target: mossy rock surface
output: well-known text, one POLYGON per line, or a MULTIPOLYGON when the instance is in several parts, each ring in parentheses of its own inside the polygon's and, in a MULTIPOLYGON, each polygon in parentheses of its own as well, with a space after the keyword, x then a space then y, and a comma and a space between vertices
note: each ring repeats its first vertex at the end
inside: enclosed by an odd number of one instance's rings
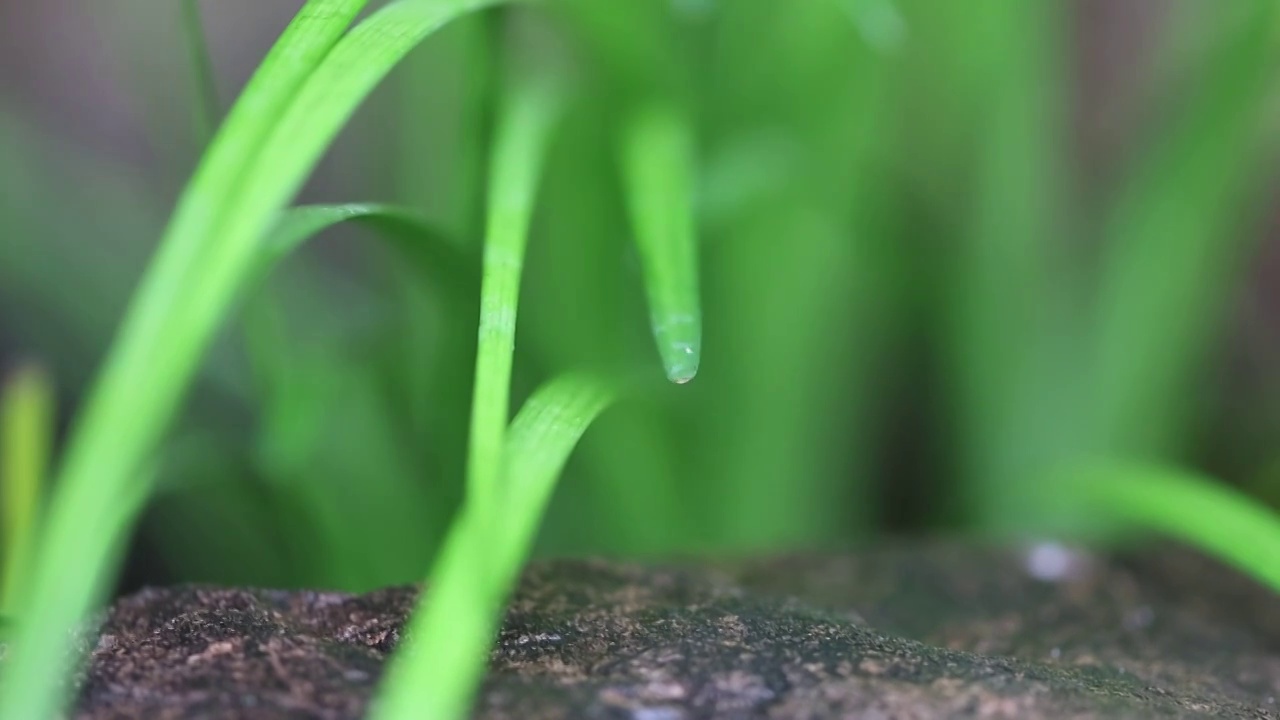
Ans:
MULTIPOLYGON (((477 717, 518 720, 556 718, 682 720, 701 718, 864 718, 878 720, 952 718, 1280 718, 1280 597, 1200 557, 1172 549, 1125 560, 1097 558, 1044 546, 1035 552, 944 544, 917 544, 846 554, 702 565, 643 566, 596 561, 537 562, 526 572, 491 657, 492 668, 476 710, 477 717)), ((146 590, 114 604, 89 661, 74 718, 140 718, 353 719, 361 716, 418 591, 408 586, 357 596, 335 593, 182 587, 146 590)))

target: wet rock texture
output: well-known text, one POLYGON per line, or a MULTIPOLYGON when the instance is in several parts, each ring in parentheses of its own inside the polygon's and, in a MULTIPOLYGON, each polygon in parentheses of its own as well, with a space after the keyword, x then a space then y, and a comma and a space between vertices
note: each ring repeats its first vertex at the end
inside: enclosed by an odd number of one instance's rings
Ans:
MULTIPOLYGON (((650 567, 591 561, 539 563, 527 571, 491 655, 492 669, 476 708, 476 717, 513 720, 572 719, 693 720, 699 718, 864 718, 873 720, 955 718, 1280 718, 1280 597, 1198 556, 1171 549, 1129 560, 1097 559, 1046 546, 1034 551, 931 544, 831 556, 808 556, 705 566, 650 567)), ((361 717, 417 591, 405 586, 363 595, 185 587, 145 590, 113 606, 91 657, 74 717, 83 720, 143 718, 353 719, 361 717)))

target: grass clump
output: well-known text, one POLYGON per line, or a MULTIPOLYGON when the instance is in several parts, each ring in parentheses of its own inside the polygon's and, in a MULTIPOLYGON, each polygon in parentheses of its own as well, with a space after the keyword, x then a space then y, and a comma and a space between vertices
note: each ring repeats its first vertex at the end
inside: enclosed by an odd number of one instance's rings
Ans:
MULTIPOLYGON (((36 518, 50 445, 47 382, 19 374, 5 393, 6 602, 19 624, 0 685, 0 716, 51 718, 65 701, 58 684, 72 668, 58 639, 103 601, 145 508, 173 503, 164 539, 183 538, 182 501, 235 531, 214 548, 191 542, 174 555, 226 580, 229 555, 249 555, 271 582, 365 588, 427 575, 430 584, 371 712, 378 719, 465 716, 506 598, 532 552, 760 551, 831 545, 874 536, 902 469, 887 452, 891 407, 923 407, 937 423, 910 435, 931 457, 915 475, 947 479, 917 493, 937 500, 930 522, 1004 536, 1046 532, 1111 540, 1149 529, 1193 543, 1280 589, 1280 526, 1269 509, 1187 468, 1209 340, 1249 247, 1238 225, 1274 145, 1266 136, 1277 55, 1275 3, 1249 0, 1220 15, 1169 93, 1182 107, 1115 170, 1116 199, 1085 197, 1068 149, 1068 3, 738 0, 716 4, 567 0, 509 7, 495 0, 391 0, 366 15, 363 0, 308 0, 222 119, 196 2, 182 4, 203 150, 62 451, 46 513, 36 518), (376 86, 394 71, 399 89, 393 183, 400 203, 290 205, 360 106, 383 107, 376 86), (381 262, 365 296, 331 285, 311 240, 359 225, 384 241, 360 252, 381 262), (211 429, 208 394, 260 420, 253 442, 211 429), (226 549, 267 544, 268 529, 286 538, 278 558, 226 549), (637 364, 662 374, 687 388, 630 380, 637 364), (189 484, 212 456, 226 462, 204 489, 189 484), (1070 240, 1093 231, 1103 245, 1083 251, 1070 240), (224 351, 247 364, 201 362, 224 351), (422 157, 439 157, 443 171, 420 167, 422 157), (426 121, 453 113, 445 131, 426 121)), ((1176 32, 1190 35, 1204 16, 1188 9, 1176 32)))
POLYGON ((1 525, 3 541, 3 583, 0 587, 0 613, 12 618, 16 593, 36 530, 46 485, 49 462, 53 452, 55 400, 52 380, 45 369, 37 365, 25 365, 13 372, 0 389, 0 504, 4 511, 1 525))
POLYGON ((291 198, 347 118, 378 81, 418 41, 451 18, 488 3, 411 0, 389 4, 344 35, 348 25, 365 3, 360 1, 312 0, 301 10, 243 92, 207 152, 174 215, 152 268, 139 290, 93 394, 71 440, 35 558, 30 586, 19 602, 14 657, 0 684, 0 714, 22 717, 50 717, 57 702, 57 681, 66 671, 65 649, 49 638, 62 637, 101 597, 137 508, 124 503, 123 512, 103 512, 103 508, 121 508, 121 497, 147 497, 143 467, 174 411, 197 362, 260 248, 259 240, 283 205, 291 198))

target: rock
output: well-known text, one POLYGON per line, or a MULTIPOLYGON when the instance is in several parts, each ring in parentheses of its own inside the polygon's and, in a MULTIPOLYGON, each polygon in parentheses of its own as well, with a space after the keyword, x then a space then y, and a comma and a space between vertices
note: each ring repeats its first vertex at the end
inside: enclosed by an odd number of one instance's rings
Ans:
MULTIPOLYGON (((959 718, 1280 718, 1280 597, 1196 555, 1171 549, 1129 560, 1095 558, 1051 545, 1023 551, 928 543, 844 555, 788 557, 764 561, 655 567, 588 561, 536 563, 526 573, 492 653, 492 669, 477 705, 477 717, 507 720, 566 718, 689 720, 697 718, 864 718, 869 720, 959 718)), ((347 719, 360 717, 417 592, 409 586, 362 595, 180 587, 144 590, 113 605, 92 652, 74 716, 80 720, 143 718, 347 719)))

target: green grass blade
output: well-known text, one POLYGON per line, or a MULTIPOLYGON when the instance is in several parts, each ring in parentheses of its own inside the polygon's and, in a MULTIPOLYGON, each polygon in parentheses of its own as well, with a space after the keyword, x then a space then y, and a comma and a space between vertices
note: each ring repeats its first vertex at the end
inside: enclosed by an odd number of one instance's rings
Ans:
POLYGON ((451 199, 451 208, 464 238, 469 241, 482 236, 485 210, 486 174, 490 162, 488 141, 494 129, 498 91, 501 85, 499 61, 503 38, 502 10, 498 10, 470 20, 468 41, 463 65, 468 71, 467 93, 461 100, 463 127, 468 129, 459 142, 459 152, 455 167, 458 186, 451 199))
MULTIPOLYGON (((428 284, 438 289, 447 309, 451 333, 473 332, 477 291, 479 284, 479 265, 470 248, 463 247, 412 209, 391 205, 362 203, 355 204, 302 206, 289 209, 278 220, 261 245, 261 250, 245 284, 250 288, 259 286, 273 269, 310 239, 336 225, 349 222, 367 226, 392 248, 397 260, 408 261, 396 265, 395 270, 404 274, 401 287, 409 302, 422 304, 421 289, 428 284)), ((415 369, 405 380, 412 389, 408 391, 413 398, 426 398, 425 386, 432 380, 423 370, 422 361, 430 353, 419 351, 410 359, 415 369)), ((268 320, 273 312, 269 309, 256 304, 252 310, 255 320, 268 320)), ((403 333, 423 332, 423 328, 409 327, 403 333)), ((418 418, 414 429, 422 431, 422 419, 418 418)))
POLYGON ((471 501, 453 527, 431 575, 427 591, 407 630, 405 643, 392 661, 385 678, 382 694, 371 710, 371 720, 454 719, 464 717, 484 673, 502 605, 518 575, 556 481, 575 445, 595 418, 614 400, 618 391, 609 384, 588 376, 566 375, 546 385, 530 398, 511 425, 504 459, 509 472, 500 537, 495 538, 471 501), (487 565, 489 574, 475 571, 487 565))
POLYGON ((467 250, 415 211, 398 206, 372 203, 298 206, 285 211, 264 239, 252 275, 261 277, 315 236, 337 225, 350 222, 368 226, 426 274, 452 291, 471 293, 478 282, 477 263, 467 250))
POLYGON ((680 50, 669 4, 660 2, 634 1, 603 3, 596 0, 557 0, 546 6, 564 18, 563 26, 571 30, 581 44, 592 55, 592 66, 611 78, 611 84, 628 92, 671 92, 683 80, 688 68, 682 64, 688 56, 680 50))
POLYGON ((495 508, 503 477, 502 460, 505 433, 509 420, 509 399, 521 274, 533 211, 544 158, 561 105, 559 89, 540 78, 524 77, 516 80, 498 121, 490 170, 487 230, 483 256, 483 269, 467 482, 468 502, 474 502, 482 516, 495 508))
POLYGON ((524 405, 511 426, 505 454, 508 472, 508 495, 503 501, 507 514, 502 532, 504 541, 495 544, 502 557, 497 565, 501 568, 518 567, 535 538, 538 521, 550 498, 558 477, 575 445, 589 426, 620 394, 615 385, 592 376, 569 374, 548 383, 524 405))
POLYGON ((1121 521, 1124 525, 1158 532, 1190 544, 1246 572, 1280 592, 1280 517, 1256 501, 1211 479, 1183 470, 1139 463, 1105 463, 1064 476, 1063 488, 1068 491, 1071 505, 1089 516, 1101 515, 1121 521))
MULTIPOLYGON (((530 368, 627 367, 656 354, 648 322, 619 322, 620 318, 645 318, 648 312, 642 284, 635 279, 634 250, 617 182, 583 182, 583 178, 611 178, 617 176, 617 123, 600 121, 618 104, 603 80, 591 80, 576 94, 560 134, 573 142, 561 142, 546 178, 540 234, 528 251, 524 301, 533 311, 520 315, 522 361, 530 368)), ((677 490, 685 486, 669 439, 668 406, 657 403, 635 403, 592 429, 592 439, 579 449, 578 477, 589 490, 568 495, 550 511, 538 550, 550 553, 579 552, 585 547, 578 518, 589 515, 599 520, 593 526, 606 530, 589 541, 597 553, 655 553, 662 548, 683 547, 679 516, 689 509, 677 490)), ((661 384, 666 382, 656 359, 642 363, 661 384)), ((681 402, 689 400, 689 393, 677 392, 681 402)), ((668 397, 660 388, 655 397, 668 397)))
POLYGON ((905 21, 894 0, 839 0, 855 27, 867 43, 882 52, 889 52, 899 49, 906 39, 907 31, 905 21))
POLYGON ((636 241, 643 266, 653 331, 667 376, 673 382, 686 383, 696 375, 701 360, 702 320, 699 296, 696 224, 693 210, 695 178, 695 150, 689 121, 670 105, 652 104, 638 109, 627 121, 622 140, 622 163, 626 192, 636 241))
POLYGON ((897 172, 885 160, 916 154, 887 150, 903 121, 894 99, 899 93, 885 55, 863 43, 836 2, 777 3, 772 0, 738 0, 720 5, 714 55, 706 64, 715 70, 698 92, 714 109, 698 109, 712 157, 741 144, 757 144, 759 156, 790 172, 758 185, 746 203, 706 228, 715 244, 703 246, 703 300, 709 339, 713 336, 721 363, 699 391, 707 396, 681 442, 686 454, 677 467, 694 466, 682 483, 704 525, 702 547, 712 545, 732 552, 822 546, 866 532, 883 503, 875 496, 882 459, 874 449, 884 417, 875 406, 888 377, 880 365, 898 345, 889 328, 906 327, 904 288, 917 288, 903 260, 912 246, 895 229, 897 172))
POLYGON ((968 31, 984 38, 989 55, 974 73, 985 112, 974 129, 969 224, 946 270, 948 327, 946 364, 957 400, 952 423, 961 460, 963 516, 986 526, 1033 521, 1017 506, 1028 477, 1039 472, 1061 452, 1074 451, 1072 435, 1062 428, 1072 385, 1056 363, 1070 349, 1057 316, 1070 275, 1063 262, 1062 219, 1065 133, 1063 129, 1066 43, 1064 3, 1044 1, 1033 3, 986 2, 975 5, 968 31))
POLYGON ((262 493, 277 498, 303 520, 288 536, 291 541, 305 544, 302 560, 286 570, 289 583, 353 591, 365 591, 419 577, 432 558, 450 518, 440 507, 415 453, 418 438, 405 438, 396 425, 389 406, 395 397, 382 386, 378 367, 344 335, 319 341, 302 339, 297 332, 282 331, 277 341, 275 374, 265 378, 253 449, 262 493))
POLYGON ((411 54, 396 73, 398 132, 394 140, 396 201, 428 213, 461 240, 479 246, 483 231, 488 150, 493 131, 495 103, 501 85, 498 78, 503 38, 503 10, 468 17, 455 24, 434 43, 411 54), (440 79, 450 79, 441 87, 440 79))
MULTIPOLYGON (((159 298, 170 298, 183 293, 187 273, 197 271, 201 257, 217 230, 213 225, 230 206, 242 175, 305 80, 328 53, 367 0, 309 0, 281 36, 244 90, 206 153, 173 214, 160 249, 136 295, 105 374, 124 373, 143 364, 133 356, 152 352, 140 339, 160 331, 156 328, 171 314, 159 298)), ((103 381, 103 387, 124 384, 103 381)), ((105 399, 97 404, 110 405, 105 399)))
POLYGON ((311 0, 284 33, 231 112, 179 204, 157 256, 142 285, 73 438, 50 509, 31 586, 19 605, 38 612, 23 613, 0 690, 0 717, 51 717, 60 703, 58 685, 71 659, 59 638, 99 600, 118 558, 114 548, 128 530, 132 515, 102 511, 147 492, 141 470, 172 417, 200 357, 254 260, 258 242, 360 103, 403 55, 431 32, 458 15, 492 4, 490 0, 402 0, 384 7, 337 41, 364 0, 311 0))
MULTIPOLYGON (((1254 198, 1251 190, 1273 156, 1274 145, 1265 141, 1268 104, 1274 99, 1275 76, 1280 63, 1280 4, 1267 0, 1251 0, 1217 8, 1194 6, 1197 12, 1210 13, 1212 21, 1224 23, 1189 87, 1180 87, 1166 124, 1137 163, 1107 220, 1099 297, 1094 309, 1094 397, 1097 452, 1161 455, 1176 449, 1194 410, 1195 380, 1218 328, 1231 282, 1237 278, 1253 236, 1241 221, 1254 198)), ((1203 25, 1205 17, 1191 17, 1203 25)))
MULTIPOLYGON (((262 392, 260 446, 264 473, 309 508, 324 510, 324 534, 328 539, 323 574, 312 573, 312 582, 347 589, 363 589, 417 575, 427 563, 452 510, 422 490, 414 449, 424 437, 440 443, 441 419, 429 434, 419 425, 403 436, 390 421, 388 399, 374 394, 372 368, 343 369, 342 342, 332 346, 302 343, 291 336, 270 293, 253 297, 246 318, 246 347, 262 392), (345 408, 343 422, 354 426, 335 439, 319 442, 323 432, 334 432, 333 403, 345 408), (345 498, 352 473, 364 475, 359 492, 345 498), (399 553, 383 553, 379 548, 402 547, 399 553), (381 555, 378 563, 368 561, 370 555, 381 555), (384 522, 371 522, 380 512, 384 522)), ((246 286, 250 293, 261 287, 267 274, 311 239, 337 225, 350 222, 369 227, 379 240, 389 244, 416 287, 430 285, 438 289, 447 308, 445 320, 457 342, 467 342, 475 329, 475 301, 479 285, 479 265, 470 248, 463 248, 413 209, 381 204, 295 206, 284 212, 262 242, 258 262, 246 286)), ((421 361, 398 391, 408 393, 413 381, 423 386, 411 391, 437 404, 447 390, 421 361)))
POLYGON ((17 585, 20 581, 37 522, 47 471, 53 448, 55 400, 52 380, 41 367, 33 365, 21 368, 13 374, 0 392, 0 508, 3 512, 0 536, 3 540, 4 578, 0 608, 7 616, 12 614, 17 585))
POLYGON ((206 147, 215 134, 220 118, 219 103, 214 73, 201 18, 199 0, 182 0, 183 26, 192 74, 192 83, 195 89, 195 107, 193 111, 193 119, 195 124, 196 136, 202 147, 206 147))

